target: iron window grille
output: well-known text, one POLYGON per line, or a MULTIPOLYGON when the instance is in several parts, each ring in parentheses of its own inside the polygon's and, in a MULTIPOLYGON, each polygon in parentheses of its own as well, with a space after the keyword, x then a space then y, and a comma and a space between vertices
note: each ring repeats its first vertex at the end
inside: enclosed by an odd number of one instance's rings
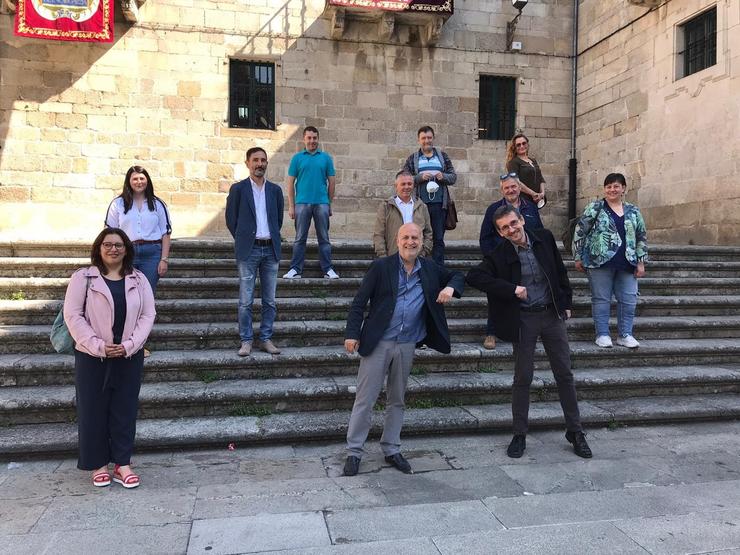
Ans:
POLYGON ((693 74, 716 64, 716 19, 717 14, 716 6, 687 22, 681 26, 683 37, 683 50, 679 53, 683 58, 683 77, 693 74))
POLYGON ((516 79, 511 77, 502 77, 486 75, 481 75, 479 81, 479 113, 478 138, 492 140, 507 140, 515 134, 516 108, 516 79))
POLYGON ((231 59, 230 63, 229 112, 229 127, 236 128, 267 129, 275 129, 275 64, 269 63, 255 62, 231 59))

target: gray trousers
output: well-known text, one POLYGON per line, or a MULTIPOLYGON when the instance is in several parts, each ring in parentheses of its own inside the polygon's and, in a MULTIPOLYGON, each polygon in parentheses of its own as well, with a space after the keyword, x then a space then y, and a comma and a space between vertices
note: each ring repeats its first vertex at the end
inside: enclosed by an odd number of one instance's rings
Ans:
POLYGON ((390 456, 400 452, 400 435, 405 407, 404 396, 411 369, 415 347, 415 343, 398 343, 394 341, 380 341, 370 355, 361 358, 358 376, 356 396, 349 423, 347 435, 347 454, 362 458, 363 446, 371 429, 373 407, 380 393, 387 373, 385 422, 380 444, 384 454, 390 456))
POLYGON ((543 312, 521 312, 520 323, 520 341, 514 344, 515 369, 512 390, 512 405, 513 433, 526 435, 528 428, 529 391, 533 377, 534 365, 534 355, 537 339, 541 337, 558 389, 560 402, 568 431, 582 431, 575 387, 571 366, 569 347, 565 322, 559 318, 556 309, 552 307, 543 312))

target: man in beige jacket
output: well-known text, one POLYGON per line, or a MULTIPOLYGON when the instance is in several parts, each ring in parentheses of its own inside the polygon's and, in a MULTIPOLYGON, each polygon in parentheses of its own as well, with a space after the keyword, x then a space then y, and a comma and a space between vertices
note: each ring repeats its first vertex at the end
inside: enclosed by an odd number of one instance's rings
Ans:
POLYGON ((420 256, 426 256, 432 252, 432 232, 429 213, 424 202, 411 196, 414 188, 413 177, 409 172, 402 170, 396 176, 395 183, 396 195, 382 202, 377 212, 373 238, 374 250, 377 257, 381 257, 395 254, 398 250, 396 239, 399 228, 406 223, 415 223, 422 229, 423 239, 423 244, 420 256))

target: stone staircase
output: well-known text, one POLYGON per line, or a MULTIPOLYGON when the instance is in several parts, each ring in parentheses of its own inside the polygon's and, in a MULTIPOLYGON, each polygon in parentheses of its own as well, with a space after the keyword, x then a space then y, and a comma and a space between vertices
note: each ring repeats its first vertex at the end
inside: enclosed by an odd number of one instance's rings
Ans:
MULTIPOLYGON (((169 275, 160 282, 157 298, 158 319, 148 343, 154 354, 145 362, 145 382, 141 390, 137 447, 155 449, 343 438, 353 400, 358 357, 345 354, 342 346, 346 312, 372 257, 369 243, 345 241, 334 246, 335 266, 342 279, 331 281, 320 278, 315 245, 309 246, 307 267, 302 280, 279 280, 275 341, 284 351, 279 357, 257 352, 245 360, 235 355, 239 344, 236 320, 238 287, 231 242, 216 240, 174 240, 169 275)), ((587 281, 569 265, 575 293, 575 317, 569 321, 572 356, 584 423, 593 426, 706 419, 733 419, 740 414, 740 247, 652 246, 648 277, 642 280, 635 332, 643 347, 632 351, 617 347, 605 351, 594 346, 587 281)), ((88 263, 86 244, 48 243, 0 243, 0 457, 69 452, 76 450, 73 357, 54 354, 48 339, 50 325, 60 306, 70 272, 88 263)), ((453 301, 447 309, 454 351, 446 356, 430 350, 417 351, 407 394, 406 434, 508 430, 510 426, 511 345, 502 343, 492 352, 481 347, 485 326, 485 296, 469 288, 463 299, 453 301)), ((532 392, 531 427, 563 427, 556 387, 541 347, 532 392)), ((463 271, 477 263, 478 249, 474 242, 452 242, 449 246, 449 265, 463 271)), ((373 433, 380 431, 382 413, 377 411, 373 433)))

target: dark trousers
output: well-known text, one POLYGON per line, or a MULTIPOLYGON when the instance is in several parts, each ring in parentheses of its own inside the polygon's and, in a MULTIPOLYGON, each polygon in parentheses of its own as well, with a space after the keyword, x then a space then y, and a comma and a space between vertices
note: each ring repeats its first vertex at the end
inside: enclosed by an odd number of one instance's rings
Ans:
POLYGON ((447 210, 443 209, 441 203, 430 203, 426 205, 430 215, 430 221, 432 229, 433 241, 432 257, 435 262, 441 265, 444 265, 444 252, 445 246, 444 239, 447 210))
POLYGON ((78 468, 82 470, 94 470, 104 466, 111 462, 121 465, 128 465, 133 451, 138 405, 138 399, 141 382, 144 354, 142 349, 129 359, 123 358, 101 359, 75 350, 76 395, 79 453, 78 468))
POLYGON ((487 317, 486 332, 486 336, 495 336, 495 315, 493 307, 495 301, 493 295, 487 295, 488 301, 487 311, 488 313, 487 317))
POLYGON ((513 428, 514 434, 526 434, 528 429, 529 391, 533 377, 535 348, 538 337, 542 340, 558 389, 560 401, 568 431, 582 431, 574 381, 571 366, 569 347, 565 322, 559 318, 556 310, 552 307, 542 312, 521 312, 520 325, 520 341, 514 344, 514 353, 515 365, 512 392, 512 408, 513 428))

